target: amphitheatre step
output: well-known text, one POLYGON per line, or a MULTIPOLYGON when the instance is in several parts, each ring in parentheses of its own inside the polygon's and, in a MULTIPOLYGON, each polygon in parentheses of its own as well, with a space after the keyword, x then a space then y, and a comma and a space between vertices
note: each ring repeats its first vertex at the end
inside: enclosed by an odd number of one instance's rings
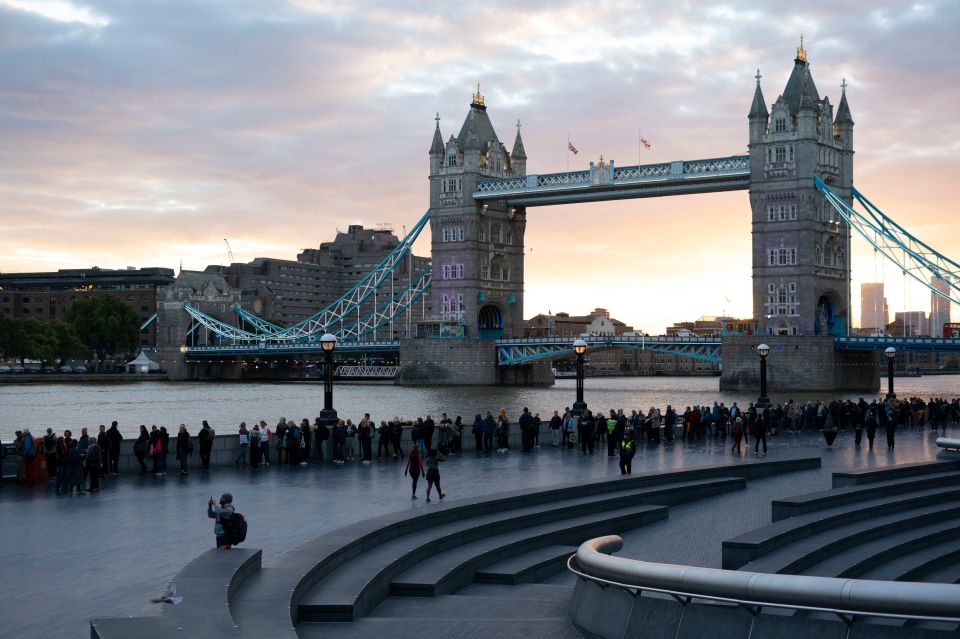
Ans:
POLYGON ((578 550, 576 546, 551 545, 510 558, 487 566, 476 571, 474 580, 481 583, 490 583, 512 585, 524 582, 536 582, 566 567, 566 560, 578 550))
MULTIPOLYGON (((948 502, 935 503, 889 513, 823 530, 776 549, 742 566, 742 570, 753 572, 793 574, 816 574, 824 576, 822 572, 806 572, 817 564, 828 561, 835 554, 853 548, 859 549, 864 544, 864 540, 873 540, 878 537, 888 538, 888 544, 896 545, 900 539, 907 539, 913 530, 941 524, 941 530, 955 527, 960 516, 960 504, 956 500, 959 493, 948 502)), ((851 569, 859 562, 861 570, 869 565, 870 555, 865 556, 854 553, 845 565, 833 565, 835 573, 828 576, 838 577, 846 569, 851 569)))
MULTIPOLYGON (((909 549, 881 565, 866 571, 858 577, 862 579, 897 581, 928 581, 927 577, 937 572, 941 569, 960 563, 960 544, 957 540, 960 534, 955 532, 950 535, 918 547, 909 549)), ((954 573, 958 572, 959 566, 953 569, 954 573)))
POLYGON ((772 521, 776 522, 789 517, 800 515, 826 508, 889 495, 895 495, 928 488, 960 484, 960 471, 951 471, 864 484, 855 484, 839 488, 809 493, 772 501, 772 521))
POLYGON ((837 488, 853 485, 862 484, 921 475, 926 475, 960 470, 960 460, 940 460, 942 461, 919 462, 876 468, 832 473, 832 487, 837 488))
POLYGON ((923 550, 941 539, 947 538, 960 539, 960 513, 955 517, 916 526, 889 534, 884 531, 874 532, 855 541, 852 546, 832 554, 827 558, 803 570, 804 575, 852 578, 866 578, 864 575, 876 568, 882 568, 889 562, 895 560, 913 560, 923 564, 923 550))
POLYGON ((726 569, 736 569, 782 547, 826 530, 885 515, 925 506, 941 506, 960 497, 960 486, 950 486, 917 491, 904 495, 893 495, 825 509, 806 514, 784 519, 724 541, 722 545, 722 567, 726 569))
POLYGON ((389 594, 391 579, 417 564, 425 556, 432 556, 449 548, 494 534, 516 530, 534 524, 542 524, 571 517, 601 513, 624 503, 668 505, 744 488, 745 480, 739 477, 721 478, 681 482, 596 495, 586 495, 503 511, 494 510, 483 515, 467 516, 393 538, 359 554, 347 563, 331 571, 302 598, 297 613, 298 621, 349 621, 366 614, 389 594))
POLYGON ((395 639, 411 639, 463 637, 497 639, 583 639, 583 635, 573 624, 569 617, 545 619, 497 619, 492 612, 487 619, 479 620, 450 619, 366 618, 353 623, 304 623, 297 626, 295 635, 301 639, 368 639, 372 637, 395 639))
POLYGON ((422 561, 390 582, 390 595, 407 596, 432 596, 454 592, 472 581, 478 568, 545 545, 561 543, 578 544, 592 537, 626 531, 650 522, 665 519, 668 515, 667 508, 662 506, 630 506, 606 511, 602 515, 592 514, 539 525, 498 535, 461 545, 441 553, 425 556, 422 561))
POLYGON ((960 561, 953 559, 953 560, 925 574, 916 581, 931 583, 951 583, 960 584, 960 561))
POLYGON ((567 599, 529 599, 505 589, 500 597, 485 596, 453 595, 443 595, 433 598, 389 597, 375 609, 369 618, 373 619, 386 618, 445 618, 469 620, 484 619, 544 619, 565 617, 569 614, 571 589, 567 599))
POLYGON ((488 597, 497 599, 508 597, 521 598, 525 600, 546 600, 550 601, 559 599, 569 603, 573 593, 574 585, 561 585, 542 583, 522 583, 511 586, 498 584, 473 583, 458 591, 458 595, 474 597, 488 597))
POLYGON ((236 623, 244 635, 296 639, 295 618, 300 601, 332 571, 356 558, 364 551, 378 546, 389 540, 463 518, 581 496, 597 497, 611 491, 653 486, 682 481, 723 477, 755 478, 820 468, 823 460, 818 456, 756 461, 745 459, 731 463, 700 466, 665 472, 661 470, 649 471, 615 479, 606 478, 593 481, 570 483, 544 489, 526 488, 503 492, 495 497, 488 496, 464 499, 413 515, 408 512, 390 513, 347 525, 302 544, 285 553, 246 583, 230 606, 236 623))

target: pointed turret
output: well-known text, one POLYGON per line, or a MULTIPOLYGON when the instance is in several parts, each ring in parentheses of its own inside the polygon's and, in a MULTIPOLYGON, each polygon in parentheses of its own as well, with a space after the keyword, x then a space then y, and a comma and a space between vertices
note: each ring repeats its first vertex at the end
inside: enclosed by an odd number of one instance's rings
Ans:
POLYGON ((809 64, 807 60, 807 54, 803 46, 803 40, 801 35, 801 43, 797 50, 797 55, 794 61, 795 65, 783 93, 782 98, 789 109, 792 115, 796 115, 801 109, 815 109, 819 104, 820 98, 809 69, 809 64))
POLYGON ((854 125, 845 93, 846 83, 845 78, 842 84, 841 83, 842 93, 841 100, 838 107, 834 123, 838 125, 854 125))
POLYGON ((437 155, 442 156, 444 153, 444 146, 442 137, 439 126, 440 117, 438 112, 435 119, 436 125, 429 153, 432 156, 437 155))
POLYGON ((526 174, 526 166, 527 155, 526 155, 520 131, 521 127, 519 119, 517 122, 517 132, 514 145, 510 157, 512 170, 515 175, 522 176, 526 174))
POLYGON ((761 119, 766 120, 769 116, 769 115, 762 92, 760 82, 761 75, 759 69, 757 69, 756 81, 757 81, 753 100, 750 111, 748 115, 749 119, 761 119))

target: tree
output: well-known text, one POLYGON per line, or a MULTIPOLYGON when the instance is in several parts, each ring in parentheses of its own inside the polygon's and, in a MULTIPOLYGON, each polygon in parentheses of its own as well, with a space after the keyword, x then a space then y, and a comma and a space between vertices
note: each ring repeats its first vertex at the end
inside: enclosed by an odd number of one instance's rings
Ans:
POLYGON ((67 360, 73 358, 87 358, 91 352, 84 344, 79 337, 73 325, 65 321, 59 320, 53 320, 44 325, 49 334, 49 338, 52 346, 52 355, 57 361, 58 366, 64 365, 67 360))
POLYGON ((52 357, 54 342, 52 336, 44 324, 33 318, 20 318, 11 320, 4 320, 0 327, 0 348, 6 356, 16 358, 23 364, 25 359, 32 359, 43 360, 52 357))
POLYGON ((76 301, 67 309, 66 322, 72 325, 81 342, 97 355, 97 367, 100 368, 107 354, 126 354, 135 350, 139 344, 140 320, 136 313, 116 295, 107 294, 100 296, 90 297, 76 301))

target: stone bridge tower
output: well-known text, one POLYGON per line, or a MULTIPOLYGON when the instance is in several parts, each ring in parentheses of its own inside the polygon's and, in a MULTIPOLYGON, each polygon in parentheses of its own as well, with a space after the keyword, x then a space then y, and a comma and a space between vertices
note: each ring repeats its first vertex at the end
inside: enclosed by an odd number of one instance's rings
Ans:
POLYGON ((521 337, 523 328, 523 267, 525 210, 510 208, 503 202, 476 203, 472 197, 478 179, 520 177, 526 175, 526 158, 518 121, 516 138, 511 153, 500 141, 489 118, 479 85, 459 134, 443 142, 438 119, 430 149, 430 195, 433 275, 431 287, 432 307, 442 320, 461 322, 467 338, 521 337))
POLYGON ((853 122, 845 94, 845 81, 836 114, 828 98, 819 96, 801 40, 787 85, 768 112, 761 89, 759 72, 749 117, 749 148, 751 167, 750 199, 752 210, 753 282, 753 311, 758 333, 778 335, 845 335, 849 331, 851 314, 850 265, 850 228, 813 186, 814 173, 850 204, 853 175, 853 122))

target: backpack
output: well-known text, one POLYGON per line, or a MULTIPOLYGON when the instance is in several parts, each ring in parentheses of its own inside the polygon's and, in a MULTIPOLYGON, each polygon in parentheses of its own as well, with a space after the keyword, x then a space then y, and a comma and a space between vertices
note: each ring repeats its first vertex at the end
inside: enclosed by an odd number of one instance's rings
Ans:
POLYGON ((223 528, 226 541, 231 545, 235 545, 245 541, 248 526, 245 517, 240 513, 235 511, 229 518, 221 518, 220 522, 223 528))
POLYGON ((26 458, 32 458, 37 456, 37 451, 36 447, 35 442, 32 436, 28 436, 23 438, 22 449, 22 456, 26 458))
POLYGON ((290 437, 295 440, 299 440, 301 436, 301 434, 300 429, 296 426, 294 426, 289 432, 290 437))

